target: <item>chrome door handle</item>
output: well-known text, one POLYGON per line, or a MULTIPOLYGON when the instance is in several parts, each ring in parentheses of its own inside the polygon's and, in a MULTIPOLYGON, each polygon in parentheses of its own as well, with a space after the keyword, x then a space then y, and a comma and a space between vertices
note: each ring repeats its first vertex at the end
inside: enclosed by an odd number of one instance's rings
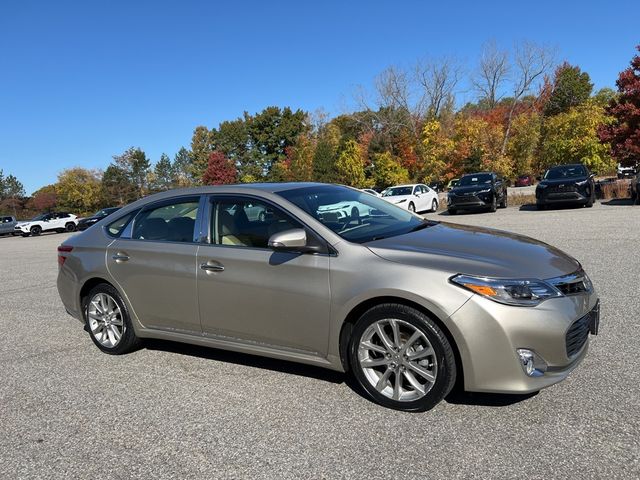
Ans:
POLYGON ((117 262, 123 262, 128 261, 130 257, 127 255, 123 253, 117 253, 112 256, 112 258, 117 262))
POLYGON ((202 263, 200 266, 201 269, 206 271, 209 272, 219 272, 224 271, 225 267, 221 264, 202 263))

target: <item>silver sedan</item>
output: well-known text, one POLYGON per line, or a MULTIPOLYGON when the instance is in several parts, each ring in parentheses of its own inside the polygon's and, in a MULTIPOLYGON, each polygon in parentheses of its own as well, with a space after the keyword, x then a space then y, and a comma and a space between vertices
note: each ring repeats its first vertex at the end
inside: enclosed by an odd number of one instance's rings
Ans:
POLYGON ((341 186, 306 183, 204 187, 163 192, 130 204, 92 228, 65 241, 58 249, 60 297, 70 315, 85 323, 94 344, 105 353, 122 354, 137 348, 144 338, 158 338, 295 361, 347 372, 373 401, 391 408, 410 411, 427 411, 444 398, 455 385, 470 391, 517 393, 532 392, 562 381, 587 353, 589 334, 597 334, 600 303, 589 279, 577 261, 556 248, 529 238, 504 232, 429 221, 364 192, 341 186), (339 215, 325 206, 340 204, 355 206, 359 215, 339 215))

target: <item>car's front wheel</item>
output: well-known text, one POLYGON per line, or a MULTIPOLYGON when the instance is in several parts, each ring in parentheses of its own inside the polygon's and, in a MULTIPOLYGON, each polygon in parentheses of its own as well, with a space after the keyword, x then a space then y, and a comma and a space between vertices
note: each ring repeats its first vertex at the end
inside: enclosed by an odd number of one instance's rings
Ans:
POLYGON ((36 226, 31 227, 30 232, 31 235, 36 236, 40 235, 42 231, 42 228, 36 225, 36 226))
POLYGON ((436 212, 438 207, 438 203, 437 200, 434 199, 432 202, 431 212, 436 212))
POLYGON ((416 210, 415 206, 413 202, 411 202, 410 204, 409 202, 408 209, 409 211, 415 213, 416 211, 416 210))
POLYGON ((411 307, 399 304, 382 304, 372 308, 362 315, 353 329, 348 348, 350 370, 358 384, 372 400, 386 407, 406 411, 426 411, 438 404, 453 388, 456 378, 456 370, 455 359, 452 348, 446 336, 434 321, 422 312, 411 307))
POLYGON ((133 350, 140 344, 140 340, 135 334, 127 308, 120 295, 114 287, 106 283, 102 283, 93 288, 83 300, 83 310, 87 327, 93 342, 103 352, 114 355, 127 353, 133 350))

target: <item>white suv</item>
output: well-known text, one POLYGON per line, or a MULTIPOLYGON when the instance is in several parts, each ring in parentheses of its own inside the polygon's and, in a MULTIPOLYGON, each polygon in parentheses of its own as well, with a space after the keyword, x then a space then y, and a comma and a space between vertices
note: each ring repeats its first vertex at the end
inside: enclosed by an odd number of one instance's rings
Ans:
POLYGON ((20 234, 24 237, 31 235, 36 236, 45 231, 72 232, 76 230, 78 221, 76 216, 65 212, 53 212, 39 215, 30 221, 18 223, 14 228, 15 232, 20 234))

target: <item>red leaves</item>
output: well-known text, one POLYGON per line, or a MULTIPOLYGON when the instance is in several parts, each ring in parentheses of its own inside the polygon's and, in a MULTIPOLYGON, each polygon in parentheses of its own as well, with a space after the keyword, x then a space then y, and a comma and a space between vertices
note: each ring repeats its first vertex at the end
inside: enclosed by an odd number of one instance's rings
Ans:
POLYGON ((230 184, 236 182, 237 174, 237 170, 235 164, 230 160, 220 151, 216 150, 209 155, 207 167, 203 175, 202 180, 205 185, 215 185, 230 184))

